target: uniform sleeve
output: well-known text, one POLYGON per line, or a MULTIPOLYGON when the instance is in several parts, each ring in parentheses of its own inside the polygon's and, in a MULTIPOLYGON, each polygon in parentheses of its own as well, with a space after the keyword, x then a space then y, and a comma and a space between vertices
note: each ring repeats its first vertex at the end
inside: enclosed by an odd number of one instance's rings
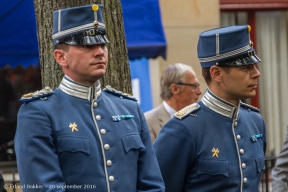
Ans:
POLYGON ((272 170, 272 184, 273 192, 283 192, 288 190, 287 184, 288 182, 288 133, 287 131, 286 141, 285 141, 281 151, 277 159, 275 167, 272 170))
POLYGON ((23 192, 28 191, 35 191, 39 192, 44 191, 46 192, 51 191, 55 191, 52 186, 63 186, 64 182, 60 166, 58 159, 57 151, 55 147, 54 142, 52 135, 52 124, 49 118, 43 111, 40 107, 35 104, 38 101, 34 101, 34 102, 23 104, 18 113, 17 128, 15 138, 15 147, 17 163, 20 179, 21 185, 25 185, 25 189, 23 189, 23 192), (28 186, 35 187, 39 187, 34 189, 28 188, 28 186))
POLYGON ((186 176, 189 172, 192 166, 194 159, 195 147, 195 143, 193 139, 193 136, 187 127, 181 121, 174 118, 167 122, 163 127, 153 144, 165 185, 166 192, 177 192, 184 191, 184 185, 186 176))
POLYGON ((149 131, 144 115, 141 110, 140 111, 139 105, 137 105, 141 122, 141 138, 143 143, 145 147, 140 149, 140 153, 138 161, 138 169, 137 188, 137 192, 142 192, 146 191, 155 192, 164 192, 164 184, 159 167, 155 153, 152 144, 150 136, 149 131))

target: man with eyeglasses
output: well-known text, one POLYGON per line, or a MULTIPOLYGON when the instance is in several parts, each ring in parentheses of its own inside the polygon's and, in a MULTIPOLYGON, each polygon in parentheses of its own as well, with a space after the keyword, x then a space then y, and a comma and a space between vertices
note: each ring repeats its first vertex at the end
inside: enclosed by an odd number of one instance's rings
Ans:
POLYGON ((255 53, 250 36, 251 27, 247 25, 240 25, 238 26, 229 26, 205 31, 201 33, 198 43, 198 57, 200 61, 202 69, 202 74, 208 86, 208 88, 199 102, 190 105, 174 114, 174 118, 167 122, 160 132, 153 145, 155 150, 165 185, 165 192, 172 192, 253 192, 258 191, 259 183, 264 167, 266 144, 265 122, 258 109, 242 102, 244 100, 255 96, 260 74, 255 64, 261 61, 255 53))
POLYGON ((199 96, 202 94, 197 76, 192 67, 188 65, 180 63, 176 63, 167 66, 163 72, 160 83, 161 91, 160 95, 163 100, 162 104, 155 108, 149 111, 144 114, 146 118, 150 131, 151 139, 153 143, 159 132, 165 123, 172 118, 174 113, 187 106, 198 101, 199 96))

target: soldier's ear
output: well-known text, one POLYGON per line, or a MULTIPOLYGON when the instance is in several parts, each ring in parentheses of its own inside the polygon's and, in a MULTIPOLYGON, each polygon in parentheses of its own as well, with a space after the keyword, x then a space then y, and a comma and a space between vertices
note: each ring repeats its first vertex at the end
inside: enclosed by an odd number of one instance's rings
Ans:
POLYGON ((66 56, 66 52, 64 50, 60 49, 55 49, 53 53, 54 57, 54 58, 58 64, 62 67, 66 67, 68 65, 67 63, 66 56))
POLYGON ((223 69, 217 66, 213 66, 209 68, 211 69, 210 70, 211 80, 214 81, 218 82, 218 83, 222 81, 222 79, 223 69))

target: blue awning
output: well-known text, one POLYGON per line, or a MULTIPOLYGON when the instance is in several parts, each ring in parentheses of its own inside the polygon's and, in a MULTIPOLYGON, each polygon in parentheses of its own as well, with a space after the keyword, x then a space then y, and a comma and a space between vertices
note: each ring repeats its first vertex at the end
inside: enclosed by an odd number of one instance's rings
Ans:
MULTIPOLYGON (((7 65, 14 67, 20 64, 24 67, 31 65, 35 66, 39 65, 39 58, 38 45, 34 7, 33 0, 0 0, 0 24, 1 28, 0 33, 0 67, 7 65)), ((143 57, 150 58, 155 58, 159 56, 166 58, 166 42, 161 20, 161 17, 158 0, 139 0, 135 1, 131 0, 121 0, 122 4, 124 23, 129 60, 132 60, 143 57)))
POLYGON ((1 0, 0 3, 0 24, 1 28, 0 33, 0 68, 6 65, 10 65, 11 67, 15 67, 19 64, 25 67, 32 65, 36 66, 39 62, 38 44, 36 31, 36 27, 35 14, 34 9, 33 0, 1 0))
POLYGON ((163 29, 160 10, 159 4, 159 0, 121 0, 123 12, 124 23, 126 38, 126 43, 128 48, 128 52, 129 60, 137 59, 142 57, 151 58, 155 58, 161 56, 166 60, 166 41, 163 29))

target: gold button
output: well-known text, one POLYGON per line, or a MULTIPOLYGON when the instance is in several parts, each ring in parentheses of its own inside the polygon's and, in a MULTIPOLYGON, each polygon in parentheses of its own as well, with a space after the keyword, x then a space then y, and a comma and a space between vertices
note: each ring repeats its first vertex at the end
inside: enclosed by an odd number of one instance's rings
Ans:
POLYGON ((248 30, 249 34, 251 30, 251 26, 249 25, 248 25, 248 30))
POLYGON ((95 11, 96 11, 100 8, 99 7, 97 4, 93 4, 92 6, 92 10, 95 11))

